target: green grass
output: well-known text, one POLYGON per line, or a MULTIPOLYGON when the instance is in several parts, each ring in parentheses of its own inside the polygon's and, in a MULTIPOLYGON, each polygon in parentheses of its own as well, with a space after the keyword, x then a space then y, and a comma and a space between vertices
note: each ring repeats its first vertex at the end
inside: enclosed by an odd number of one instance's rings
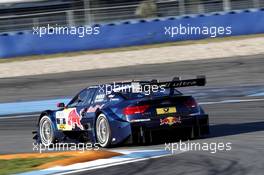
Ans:
POLYGON ((134 46, 117 48, 107 49, 96 50, 84 51, 73 52, 44 55, 35 55, 31 56, 17 57, 6 59, 0 59, 0 63, 12 62, 21 61, 33 60, 46 59, 52 59, 62 57, 70 57, 82 55, 93 54, 109 53, 126 51, 137 50, 141 50, 151 48, 157 48, 171 46, 191 45, 192 44, 203 44, 216 42, 220 42, 238 40, 252 38, 263 37, 264 35, 264 34, 257 34, 255 35, 251 35, 235 36, 219 38, 210 38, 199 40, 180 41, 176 42, 172 42, 156 44, 147 45, 139 46, 134 46))
POLYGON ((38 167, 38 166, 48 162, 57 160, 63 158, 61 157, 54 157, 50 158, 36 158, 20 159, 2 160, 0 160, 0 175, 5 175, 19 173, 36 170, 35 168, 38 167))

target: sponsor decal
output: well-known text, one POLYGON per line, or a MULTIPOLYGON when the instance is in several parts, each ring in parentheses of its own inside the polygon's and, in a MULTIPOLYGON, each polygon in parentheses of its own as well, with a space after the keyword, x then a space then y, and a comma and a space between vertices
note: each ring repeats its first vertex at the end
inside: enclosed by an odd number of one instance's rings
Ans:
POLYGON ((99 107, 100 110, 104 105, 103 103, 102 105, 90 106, 87 110, 86 112, 88 113, 92 113, 96 111, 99 107))
POLYGON ((68 131, 70 131, 76 128, 78 128, 82 130, 84 130, 84 129, 81 123, 82 115, 81 115, 84 111, 84 109, 83 108, 80 112, 80 115, 77 111, 76 108, 69 108, 67 109, 62 110, 64 111, 60 111, 56 112, 56 116, 57 126, 59 130, 68 131))
POLYGON ((69 114, 68 117, 68 125, 72 126, 72 129, 75 129, 76 126, 82 130, 84 130, 84 129, 81 123, 82 116, 78 114, 77 110, 76 109, 75 107, 69 114))
POLYGON ((64 124, 59 124, 59 129, 61 130, 65 130, 66 129, 66 125, 64 124))
POLYGON ((81 120, 83 116, 86 112, 89 113, 94 113, 98 108, 102 108, 104 106, 102 105, 97 105, 93 106, 88 107, 90 108, 85 108, 81 109, 79 113, 78 112, 76 108, 68 108, 61 111, 56 112, 56 116, 57 126, 59 130, 68 131, 74 130, 74 129, 78 128, 82 130, 84 130, 84 128, 82 124, 81 125, 81 120))
POLYGON ((160 119, 160 125, 170 125, 170 126, 177 123, 181 123, 181 118, 179 117, 167 117, 163 119, 160 119))
POLYGON ((104 94, 100 94, 98 95, 97 95, 94 102, 96 103, 101 102, 103 102, 105 99, 106 95, 104 94))
POLYGON ((157 108, 156 110, 157 114, 165 114, 176 113, 177 112, 176 107, 166 107, 162 108, 157 108))

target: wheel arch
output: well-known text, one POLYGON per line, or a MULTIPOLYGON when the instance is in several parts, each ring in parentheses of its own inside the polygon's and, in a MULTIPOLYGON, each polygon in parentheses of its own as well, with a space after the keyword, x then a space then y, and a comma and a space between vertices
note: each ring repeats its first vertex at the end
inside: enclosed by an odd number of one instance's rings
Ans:
POLYGON ((102 108, 104 109, 99 109, 95 112, 96 116, 94 119, 94 126, 93 130, 96 142, 97 142, 96 133, 96 121, 99 115, 103 113, 106 117, 108 119, 110 130, 111 128, 111 146, 113 146, 123 142, 130 134, 131 136, 131 130, 130 123, 124 121, 119 118, 111 109, 107 108, 102 108), (122 129, 122 132, 120 132, 120 129, 122 129))
POLYGON ((55 111, 49 110, 45 110, 47 111, 44 111, 40 114, 37 125, 37 132, 38 142, 40 137, 39 133, 40 135, 39 130, 39 126, 41 118, 45 116, 49 117, 52 123, 54 131, 55 140, 56 142, 62 139, 65 135, 64 136, 63 132, 59 131, 57 127, 55 113, 54 115, 55 111))
POLYGON ((96 124, 98 118, 102 113, 108 121, 108 123, 110 131, 110 136, 108 146, 105 147, 109 147, 110 146, 111 148, 112 138, 112 130, 110 122, 109 117, 107 114, 107 111, 99 109, 95 112, 94 124, 93 122, 94 127, 93 130, 95 138, 95 142, 98 143, 97 137, 96 124))
POLYGON ((42 117, 47 116, 50 118, 55 129, 56 127, 56 119, 54 115, 53 116, 53 111, 49 110, 45 110, 47 111, 43 111, 40 115, 37 123, 37 126, 39 126, 40 121, 42 117))
POLYGON ((100 114, 104 114, 109 121, 109 116, 106 110, 101 109, 97 109, 95 112, 94 125, 95 127, 95 123, 100 114))
POLYGON ((42 117, 47 116, 52 120, 51 114, 52 116, 52 111, 50 110, 45 111, 41 112, 40 116, 39 116, 37 125, 39 126, 39 123, 42 117))

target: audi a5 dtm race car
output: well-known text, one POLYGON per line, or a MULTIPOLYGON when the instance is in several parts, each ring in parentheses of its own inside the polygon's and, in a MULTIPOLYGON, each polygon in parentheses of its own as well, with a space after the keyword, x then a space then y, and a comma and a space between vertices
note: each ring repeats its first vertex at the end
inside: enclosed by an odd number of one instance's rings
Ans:
POLYGON ((209 123, 208 116, 192 96, 185 95, 180 92, 176 88, 191 86, 204 86, 206 82, 205 76, 198 76, 194 79, 182 80, 176 77, 171 81, 160 82, 156 80, 146 81, 134 81, 105 84, 87 87, 81 91, 66 105, 62 103, 57 104, 58 110, 47 110, 42 112, 39 118, 34 138, 37 142, 47 146, 56 143, 73 141, 78 142, 87 142, 96 143, 103 147, 113 146, 124 143, 151 143, 156 136, 162 137, 168 134, 173 135, 184 133, 191 139, 209 134, 209 123))

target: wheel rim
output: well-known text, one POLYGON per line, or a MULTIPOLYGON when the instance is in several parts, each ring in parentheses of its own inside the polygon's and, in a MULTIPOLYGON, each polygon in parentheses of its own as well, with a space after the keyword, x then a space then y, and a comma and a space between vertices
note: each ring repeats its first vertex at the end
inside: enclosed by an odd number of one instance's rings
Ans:
POLYGON ((52 143, 53 137, 53 133, 52 126, 50 122, 47 118, 45 118, 41 121, 40 126, 40 132, 41 140, 44 145, 50 145, 52 143))
POLYGON ((107 125, 107 120, 105 118, 101 117, 100 117, 97 123, 97 135, 98 141, 102 144, 108 143, 107 142, 109 138, 108 138, 109 133, 107 125))

